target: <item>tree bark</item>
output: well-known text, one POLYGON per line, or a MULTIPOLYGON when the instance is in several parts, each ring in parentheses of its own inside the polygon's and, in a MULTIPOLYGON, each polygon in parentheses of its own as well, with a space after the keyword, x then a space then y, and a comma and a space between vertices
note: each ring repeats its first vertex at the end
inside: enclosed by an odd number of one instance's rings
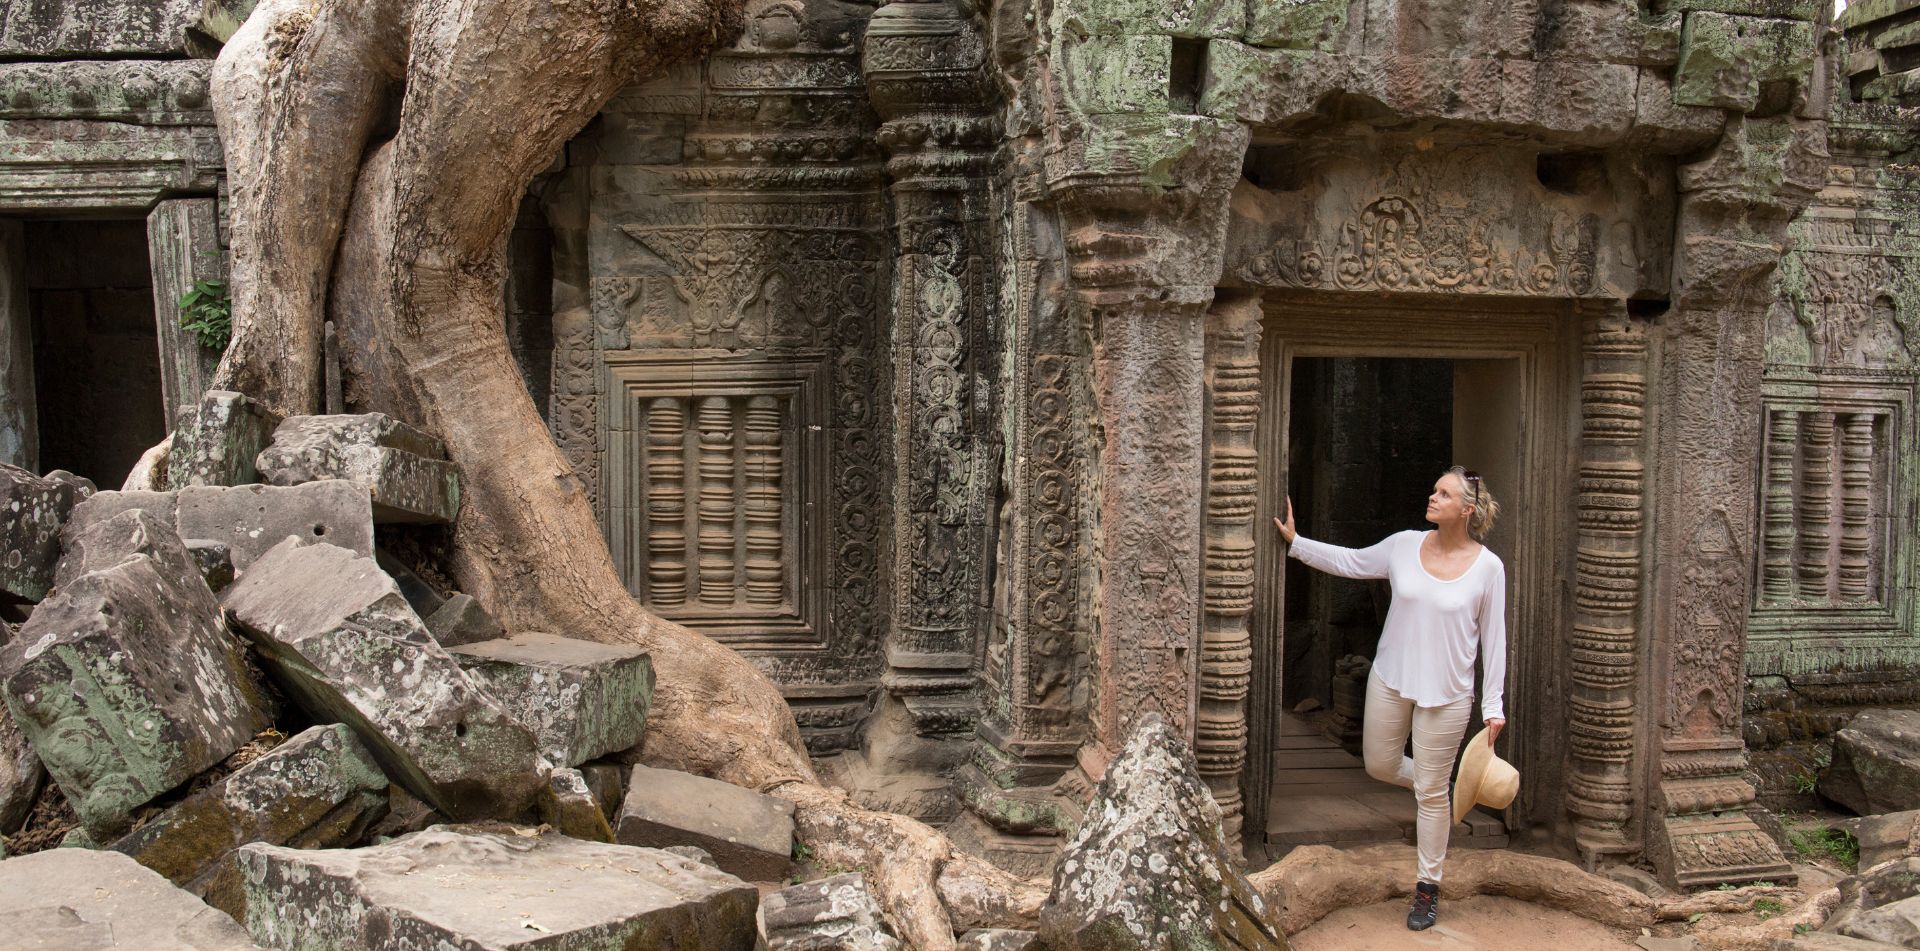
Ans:
POLYGON ((658 685, 641 754, 648 762, 759 789, 795 802, 800 835, 830 861, 865 868, 899 934, 917 948, 952 948, 955 928, 1031 923, 1043 892, 955 849, 942 834, 914 820, 865 810, 817 781, 791 713, 773 684, 735 651, 639 607, 617 576, 583 484, 551 439, 511 359, 501 310, 507 236, 526 185, 622 85, 675 59, 703 52, 739 26, 738 2, 575 0, 320 0, 265 0, 220 55, 213 88, 232 178, 235 336, 215 383, 245 392, 283 414, 313 413, 318 403, 321 323, 329 312, 358 344, 345 352, 354 402, 423 424, 442 438, 463 476, 463 505, 453 537, 453 576, 509 629, 641 645, 652 657, 658 685), (367 149, 396 90, 402 90, 392 139, 367 149))

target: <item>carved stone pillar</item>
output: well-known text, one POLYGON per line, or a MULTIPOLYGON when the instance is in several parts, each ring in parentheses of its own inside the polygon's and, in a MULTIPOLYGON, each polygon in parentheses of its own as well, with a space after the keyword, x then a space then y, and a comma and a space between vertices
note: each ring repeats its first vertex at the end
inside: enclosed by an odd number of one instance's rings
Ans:
POLYGON ((168 428, 180 406, 197 403, 213 375, 221 354, 201 347, 193 334, 180 327, 180 298, 200 280, 220 280, 224 272, 219 245, 216 200, 209 197, 162 200, 148 215, 147 228, 164 403, 168 428))
POLYGON ((1248 619, 1253 605, 1257 476, 1256 424, 1261 400, 1260 377, 1261 310, 1257 296, 1219 302, 1208 315, 1206 392, 1210 442, 1207 453, 1204 584, 1204 620, 1200 650, 1194 747, 1200 772, 1221 807, 1227 842, 1238 848, 1244 811, 1241 781, 1247 759, 1248 725, 1247 703, 1252 667, 1252 645, 1248 619))
POLYGON ((1064 220, 1075 307, 1084 314, 1093 339, 1093 389, 1099 507, 1095 535, 1092 743, 1081 756, 1090 774, 1098 775, 1140 716, 1156 711, 1190 737, 1196 736, 1205 562, 1202 500, 1206 490, 1206 313, 1222 268, 1228 195, 1247 142, 1246 130, 1230 123, 1168 117, 1193 146, 1158 176, 1121 168, 1069 171, 1053 183, 1064 220))
POLYGON ((1648 346, 1644 325, 1618 313, 1588 315, 1584 335, 1577 509, 1578 543, 1568 711, 1568 809, 1572 813, 1577 844, 1586 858, 1639 851, 1638 835, 1633 831, 1635 726, 1644 708, 1639 698, 1641 642, 1640 613, 1644 566, 1642 545, 1646 480, 1645 445, 1648 346))
POLYGON ((987 565, 999 470, 999 435, 993 421, 998 352, 986 175, 997 134, 984 43, 972 20, 945 0, 918 0, 882 6, 869 21, 862 60, 870 98, 883 123, 877 137, 887 152, 897 242, 893 335, 896 442, 894 598, 884 686, 903 703, 918 734, 949 736, 973 729, 978 713, 974 670, 985 619, 987 565))
POLYGON ((1787 221, 1811 196, 1825 169, 1819 125, 1784 118, 1732 121, 1716 153, 1682 171, 1675 305, 1662 320, 1661 423, 1658 440, 1661 468, 1655 591, 1652 735, 1658 738, 1657 795, 1651 798, 1650 851, 1664 879, 1680 886, 1792 877, 1777 844, 1745 814, 1756 794, 1746 779, 1742 724, 1746 622, 1752 591, 1758 532, 1756 477, 1761 462, 1762 380, 1769 281, 1783 250, 1787 221))
POLYGON ((24 228, 19 220, 0 220, 0 463, 15 465, 37 473, 39 444, 31 320, 27 297, 24 228))

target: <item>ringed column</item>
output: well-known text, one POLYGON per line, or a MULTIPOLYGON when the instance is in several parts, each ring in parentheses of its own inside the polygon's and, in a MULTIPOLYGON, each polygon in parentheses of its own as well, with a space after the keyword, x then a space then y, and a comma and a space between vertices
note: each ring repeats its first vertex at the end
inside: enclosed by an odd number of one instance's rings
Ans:
POLYGON ((883 684, 905 706, 919 734, 951 736, 973 730, 978 713, 974 671, 985 618, 988 554, 1000 466, 996 425, 998 346, 986 178, 998 133, 984 42, 974 22, 945 0, 891 3, 877 10, 868 24, 862 62, 871 101, 883 122, 877 137, 887 151, 898 253, 895 270, 893 350, 896 420, 895 545, 893 623, 883 684))

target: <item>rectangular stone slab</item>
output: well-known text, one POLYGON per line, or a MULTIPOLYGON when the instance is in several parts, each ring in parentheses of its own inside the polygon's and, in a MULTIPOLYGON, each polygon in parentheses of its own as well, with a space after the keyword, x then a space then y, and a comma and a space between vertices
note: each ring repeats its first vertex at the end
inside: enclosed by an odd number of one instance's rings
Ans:
POLYGON ((251 842, 328 848, 347 844, 386 809, 388 781, 362 742, 342 723, 311 727, 212 785, 179 802, 109 847, 132 857, 182 886, 198 892, 195 883, 232 849, 251 842))
POLYGON ((55 849, 0 861, 0 918, 7 947, 27 948, 150 951, 260 951, 235 921, 123 854, 82 849, 55 849))
POLYGON ((287 418, 274 433, 272 444, 259 454, 256 464, 264 482, 282 487, 329 479, 348 480, 369 492, 377 522, 450 524, 457 514, 460 494, 457 470, 444 459, 444 446, 435 438, 382 413, 355 415, 298 416, 287 418))
POLYGON ((22 468, 0 463, 0 592, 31 602, 42 599, 54 582, 54 569, 61 552, 60 539, 61 530, 75 504, 93 492, 92 483, 60 472, 67 477, 40 478, 22 468))
POLYGON ((678 845, 694 845, 711 853, 721 869, 753 881, 776 881, 785 878, 790 864, 794 828, 792 803, 724 782, 676 771, 634 766, 616 827, 616 842, 659 848, 678 845))
POLYGON ((533 837, 437 826, 375 847, 350 850, 299 850, 255 844, 236 852, 246 899, 242 920, 257 942, 280 948, 460 948, 472 951, 516 951, 520 949, 625 948, 745 949, 754 945, 757 890, 744 881, 692 860, 656 850, 580 841, 550 832, 533 837))
POLYGON ((290 538, 262 557, 222 594, 232 624, 248 636, 293 699, 318 718, 349 724, 364 739, 389 777, 446 814, 462 820, 512 817, 529 805, 541 784, 535 736, 473 683, 451 656, 436 644, 388 576, 371 559, 328 544, 303 545, 290 538))
POLYGON ((289 536, 308 542, 320 542, 370 557, 374 541, 372 509, 364 491, 349 482, 331 481, 288 487, 249 485, 229 487, 193 487, 182 490, 178 495, 177 523, 182 539, 226 544, 235 573, 244 573, 257 559, 289 536))
POLYGON ((543 755, 555 766, 574 766, 613 752, 629 749, 640 744, 652 695, 653 675, 648 657, 636 647, 596 643, 538 632, 448 648, 464 670, 536 735, 543 755))
POLYGON ((131 810, 170 790, 225 758, 270 723, 262 698, 250 680, 240 644, 222 627, 213 597, 196 574, 182 579, 162 572, 153 560, 141 554, 108 568, 80 576, 40 604, 15 639, 0 651, 0 670, 10 711, 90 831, 103 838, 123 830, 131 810))

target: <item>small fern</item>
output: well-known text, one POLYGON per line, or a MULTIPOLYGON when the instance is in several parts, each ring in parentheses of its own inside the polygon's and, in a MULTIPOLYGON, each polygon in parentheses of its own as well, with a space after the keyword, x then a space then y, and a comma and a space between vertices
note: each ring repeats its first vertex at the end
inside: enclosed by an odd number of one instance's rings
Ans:
POLYGON ((214 280, 199 280, 179 299, 181 311, 180 327, 194 334, 196 341, 201 347, 218 352, 224 351, 231 339, 231 301, 227 294, 225 282, 214 280))

